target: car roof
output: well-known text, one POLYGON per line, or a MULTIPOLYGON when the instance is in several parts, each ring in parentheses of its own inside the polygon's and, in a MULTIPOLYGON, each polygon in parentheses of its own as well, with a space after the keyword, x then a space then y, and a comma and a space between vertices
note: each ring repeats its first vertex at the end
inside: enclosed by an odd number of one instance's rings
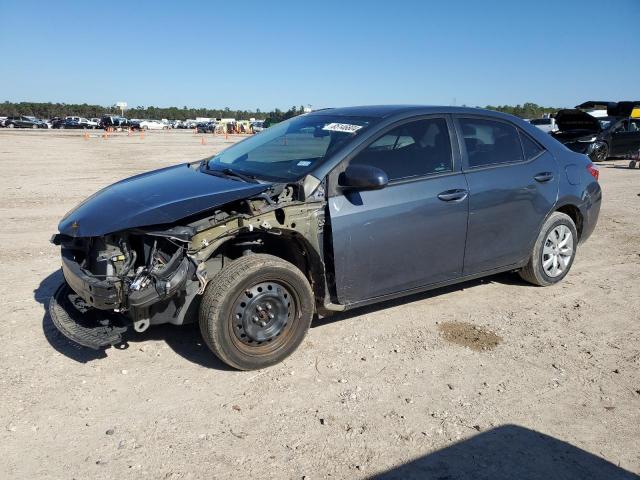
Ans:
POLYGON ((478 108, 447 106, 413 105, 372 105, 368 106, 358 106, 334 108, 329 108, 313 111, 308 115, 331 115, 344 116, 367 117, 385 118, 398 115, 423 114, 479 114, 505 118, 513 118, 513 116, 499 112, 478 108))

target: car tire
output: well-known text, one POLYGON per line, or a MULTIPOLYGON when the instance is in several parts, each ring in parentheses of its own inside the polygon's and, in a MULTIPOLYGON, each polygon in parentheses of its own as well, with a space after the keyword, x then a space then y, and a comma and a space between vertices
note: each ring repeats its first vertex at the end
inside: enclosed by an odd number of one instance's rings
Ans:
POLYGON ((601 162, 605 161, 609 158, 610 154, 609 147, 606 142, 598 142, 597 146, 594 149, 589 156, 593 162, 601 162))
POLYGON ((232 262, 220 272, 208 283, 200 305, 199 322, 202 335, 205 342, 216 356, 225 363, 239 370, 252 370, 267 367, 280 362, 290 355, 302 342, 309 328, 314 312, 314 296, 308 281, 304 275, 296 266, 275 256, 262 254, 248 254, 232 262))
POLYGON ((15 125, 14 124, 10 124, 6 127, 9 128, 15 128, 15 125))
POLYGON ((553 212, 544 223, 535 242, 531 256, 526 266, 519 271, 521 278, 530 283, 540 286, 548 286, 558 283, 567 275, 574 261, 578 242, 578 236, 575 224, 569 215, 559 212, 553 212))
POLYGON ((636 162, 635 160, 631 160, 629 163, 629 168, 634 169, 636 166, 636 162))

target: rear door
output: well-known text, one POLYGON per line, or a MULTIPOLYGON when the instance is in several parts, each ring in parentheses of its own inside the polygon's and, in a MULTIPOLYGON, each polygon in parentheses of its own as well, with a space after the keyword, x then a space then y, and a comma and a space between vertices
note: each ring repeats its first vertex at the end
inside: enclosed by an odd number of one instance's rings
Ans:
MULTIPOLYGON (((390 182, 384 189, 364 191, 341 191, 329 197, 329 208, 338 301, 348 304, 460 277, 462 272, 468 210, 467 185, 458 162, 454 162, 452 152, 453 125, 447 118, 432 116, 404 122, 388 129, 351 159, 349 163, 371 165, 386 171, 390 182)), ((330 178, 334 179, 347 166, 346 162, 333 171, 330 178)))
POLYGON ((558 168, 555 158, 531 137, 510 122, 477 116, 457 116, 456 125, 463 153, 463 167, 469 187, 469 220, 464 265, 464 275, 471 275, 516 264, 527 258, 544 220, 556 201, 558 193, 558 168))

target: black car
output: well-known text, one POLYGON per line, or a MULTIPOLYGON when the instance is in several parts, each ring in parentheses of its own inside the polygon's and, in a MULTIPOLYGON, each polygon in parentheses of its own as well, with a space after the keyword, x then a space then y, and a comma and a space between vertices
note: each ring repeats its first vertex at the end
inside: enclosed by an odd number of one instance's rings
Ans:
POLYGON ((141 120, 137 120, 131 119, 133 120, 128 120, 128 122, 127 127, 131 129, 133 131, 140 131, 142 130, 141 123, 140 125, 141 120))
POLYGON ((217 126, 216 122, 202 122, 197 124, 197 133, 210 133, 215 132, 216 126, 217 126))
POLYGON ((52 117, 49 121, 51 124, 51 128, 56 129, 60 128, 61 125, 65 122, 65 118, 57 117, 52 117))
POLYGON ((52 122, 52 128, 57 129, 85 129, 89 127, 87 125, 76 120, 68 118, 64 119, 57 119, 52 122))
POLYGON ((128 327, 140 333, 157 324, 198 322, 206 344, 223 362, 240 369, 261 368, 284 360, 303 340, 313 318, 501 272, 518 271, 524 280, 543 287, 559 283, 569 272, 580 244, 592 234, 602 205, 597 169, 586 156, 571 152, 538 128, 513 116, 472 108, 405 106, 371 106, 321 110, 289 119, 201 161, 180 164, 128 178, 103 189, 66 214, 51 241, 60 247, 64 282, 49 303, 51 318, 61 332, 82 345, 98 348, 119 343, 128 327))
POLYGON ((43 128, 47 128, 47 124, 39 120, 34 117, 20 116, 10 116, 5 121, 5 127, 10 128, 30 128, 34 129, 43 128))
POLYGON ((632 102, 596 102, 590 101, 579 105, 574 109, 560 110, 556 115, 556 122, 559 130, 550 134, 573 151, 587 155, 594 161, 603 161, 610 157, 623 157, 640 151, 640 119, 629 118, 635 105, 640 105, 640 101, 632 102), (583 109, 606 108, 607 116, 603 117, 595 117, 583 109))
POLYGON ((111 128, 126 128, 130 126, 130 123, 128 119, 124 117, 112 115, 106 115, 101 118, 100 127, 104 129, 111 128))

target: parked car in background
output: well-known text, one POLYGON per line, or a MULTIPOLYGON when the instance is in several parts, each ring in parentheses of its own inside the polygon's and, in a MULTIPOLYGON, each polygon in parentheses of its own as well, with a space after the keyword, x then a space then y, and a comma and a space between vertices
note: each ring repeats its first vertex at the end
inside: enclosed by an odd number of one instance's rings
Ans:
POLYGON ((101 118, 100 127, 104 129, 109 128, 125 128, 129 127, 129 120, 124 117, 112 115, 106 115, 101 118))
POLYGON ((60 117, 51 117, 53 118, 49 119, 49 123, 51 124, 51 128, 56 129, 60 128, 60 126, 63 122, 64 124, 65 119, 60 117))
POLYGON ((169 128, 168 125, 158 120, 152 120, 147 119, 139 121, 139 127, 144 130, 165 130, 169 128))
POLYGON ((9 116, 5 121, 5 126, 8 128, 30 128, 34 129, 43 128, 47 128, 46 124, 40 120, 34 117, 22 116, 9 116))
POLYGON ((640 119, 629 118, 636 102, 610 102, 607 106, 608 117, 595 117, 581 109, 567 109, 559 111, 556 115, 558 131, 552 133, 553 137, 575 152, 586 154, 594 161, 603 161, 610 157, 622 157, 637 152, 640 147, 640 119))
POLYGON ((214 133, 217 126, 217 123, 212 121, 213 122, 204 122, 198 123, 196 128, 198 133, 214 133))
POLYGON ((593 233, 602 203, 597 168, 583 155, 568 150, 544 132, 518 118, 492 111, 453 107, 377 106, 327 109, 289 119, 201 161, 156 170, 121 181, 93 195, 63 217, 51 241, 60 246, 64 281, 49 303, 51 318, 60 331, 76 342, 96 349, 121 342, 127 327, 139 332, 158 324, 198 322, 205 342, 222 361, 241 370, 262 368, 282 361, 302 343, 313 318, 501 272, 518 271, 523 279, 540 287, 559 283, 569 272, 579 246, 593 233))
POLYGON ((84 127, 85 128, 90 129, 94 129, 98 128, 99 124, 88 119, 84 117, 72 116, 68 116, 64 118, 67 120, 70 120, 78 123, 84 127))
POLYGON ((264 126, 264 121, 255 121, 251 123, 251 126, 254 133, 259 133, 263 131, 265 127, 264 126))
POLYGON ((541 118, 533 119, 529 120, 529 124, 530 123, 546 133, 550 133, 559 130, 556 123, 555 118, 547 117, 549 118, 541 118))
POLYGON ((75 119, 69 118, 60 119, 53 123, 53 128, 61 129, 87 129, 89 128, 86 123, 82 123, 75 119))

